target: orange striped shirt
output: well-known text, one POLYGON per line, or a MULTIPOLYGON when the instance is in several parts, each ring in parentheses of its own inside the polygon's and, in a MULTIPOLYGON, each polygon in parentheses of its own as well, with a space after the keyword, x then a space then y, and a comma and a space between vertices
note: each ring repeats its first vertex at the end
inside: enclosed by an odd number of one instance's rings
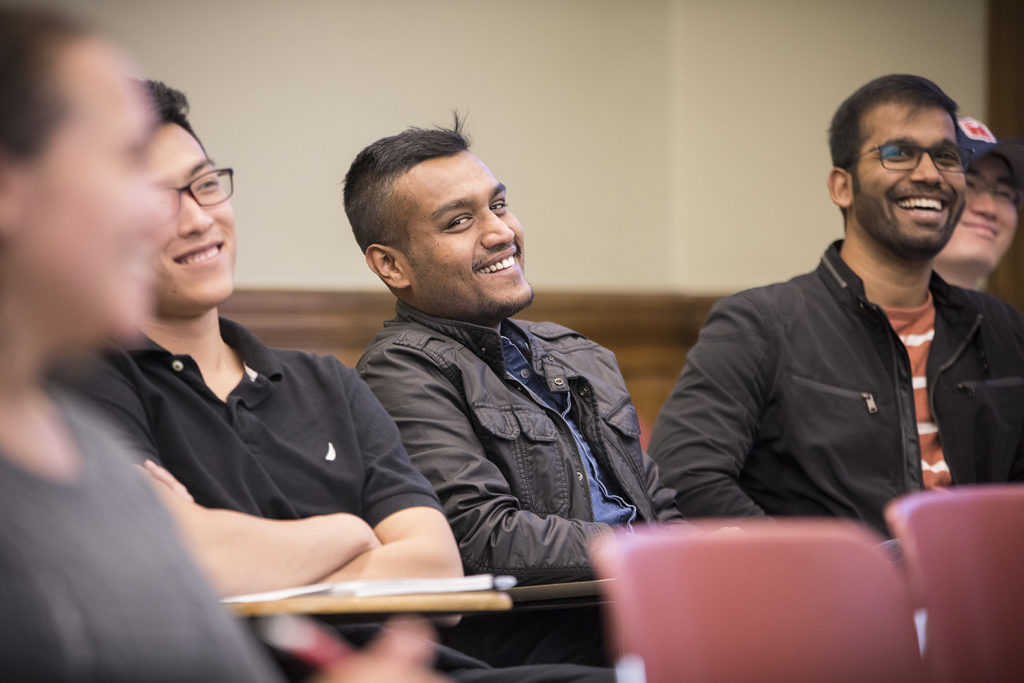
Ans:
POLYGON ((950 470, 945 460, 936 424, 934 423, 928 398, 926 370, 931 343, 934 336, 935 309, 930 291, 925 305, 909 309, 884 308, 893 328, 906 348, 909 358, 912 374, 918 433, 922 460, 923 483, 926 488, 942 487, 952 485, 950 470))

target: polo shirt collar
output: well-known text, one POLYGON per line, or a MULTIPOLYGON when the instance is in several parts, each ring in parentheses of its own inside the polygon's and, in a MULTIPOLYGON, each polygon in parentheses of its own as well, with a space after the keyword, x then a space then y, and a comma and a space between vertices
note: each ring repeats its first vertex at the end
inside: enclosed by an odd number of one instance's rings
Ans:
MULTIPOLYGON (((239 352, 245 365, 261 375, 273 381, 280 381, 283 369, 277 357, 250 332, 238 323, 222 317, 219 320, 221 338, 230 346, 239 352)), ((173 356, 173 354, 147 336, 141 334, 141 339, 136 343, 128 345, 126 350, 133 356, 173 356)))

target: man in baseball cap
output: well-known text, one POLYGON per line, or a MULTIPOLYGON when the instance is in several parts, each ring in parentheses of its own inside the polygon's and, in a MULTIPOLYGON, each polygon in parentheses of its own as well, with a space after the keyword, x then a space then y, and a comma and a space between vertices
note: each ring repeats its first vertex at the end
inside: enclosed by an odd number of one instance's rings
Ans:
POLYGON ((958 144, 972 150, 973 154, 966 174, 965 209, 951 239, 935 259, 934 268, 948 282, 962 287, 974 289, 994 270, 1011 244, 1018 222, 1018 211, 1024 198, 1024 140, 998 140, 984 123, 972 118, 958 118, 958 144))

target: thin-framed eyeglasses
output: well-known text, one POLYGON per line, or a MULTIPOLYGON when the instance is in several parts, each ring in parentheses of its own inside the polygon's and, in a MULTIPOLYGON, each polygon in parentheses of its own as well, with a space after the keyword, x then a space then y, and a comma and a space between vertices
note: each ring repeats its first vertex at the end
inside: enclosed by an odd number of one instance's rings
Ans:
POLYGON ((998 205, 1011 208, 1015 208, 1024 201, 1024 191, 1002 182, 988 183, 972 173, 968 173, 965 180, 966 184, 965 196, 969 199, 976 199, 989 194, 998 205))
POLYGON ((163 213, 169 218, 176 217, 180 211, 182 194, 186 193, 200 206, 213 206, 227 201, 233 195, 233 168, 222 168, 207 172, 197 178, 185 186, 173 188, 165 188, 162 198, 164 202, 163 213))
POLYGON ((926 152, 939 172, 961 174, 965 172, 972 156, 972 151, 968 148, 952 145, 942 145, 931 147, 927 147, 906 143, 888 143, 873 147, 865 152, 862 157, 877 151, 881 165, 887 170, 900 171, 911 171, 917 168, 926 152))

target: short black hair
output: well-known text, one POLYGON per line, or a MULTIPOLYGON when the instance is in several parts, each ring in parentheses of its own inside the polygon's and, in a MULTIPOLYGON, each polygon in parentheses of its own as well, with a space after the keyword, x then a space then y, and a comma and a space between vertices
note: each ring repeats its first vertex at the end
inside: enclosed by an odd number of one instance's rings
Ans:
POLYGON ((894 102, 908 105, 915 109, 932 108, 941 108, 949 114, 955 128, 958 105, 933 82, 923 77, 906 74, 892 74, 874 79, 860 88, 844 101, 834 114, 829 131, 829 143, 833 166, 849 170, 857 161, 863 140, 861 126, 865 114, 876 106, 894 102))
POLYGON ((73 41, 90 36, 92 32, 79 23, 50 11, 22 8, 0 7, 0 149, 15 158, 28 159, 41 152, 66 113, 66 105, 56 87, 52 72, 59 51, 73 41))
POLYGON ((161 125, 168 124, 174 124, 179 126, 189 133, 197 142, 205 153, 205 148, 192 127, 188 117, 190 106, 186 95, 182 92, 167 85, 163 82, 154 80, 146 80, 145 86, 155 110, 157 122, 161 125))
POLYGON ((463 131, 463 123, 458 114, 454 114, 452 127, 427 129, 411 127, 396 135, 379 139, 365 148, 355 157, 344 179, 344 207, 357 242, 364 254, 373 243, 403 245, 408 236, 399 226, 398 201, 393 192, 395 181, 414 166, 427 160, 454 155, 469 149, 470 141, 463 131))

